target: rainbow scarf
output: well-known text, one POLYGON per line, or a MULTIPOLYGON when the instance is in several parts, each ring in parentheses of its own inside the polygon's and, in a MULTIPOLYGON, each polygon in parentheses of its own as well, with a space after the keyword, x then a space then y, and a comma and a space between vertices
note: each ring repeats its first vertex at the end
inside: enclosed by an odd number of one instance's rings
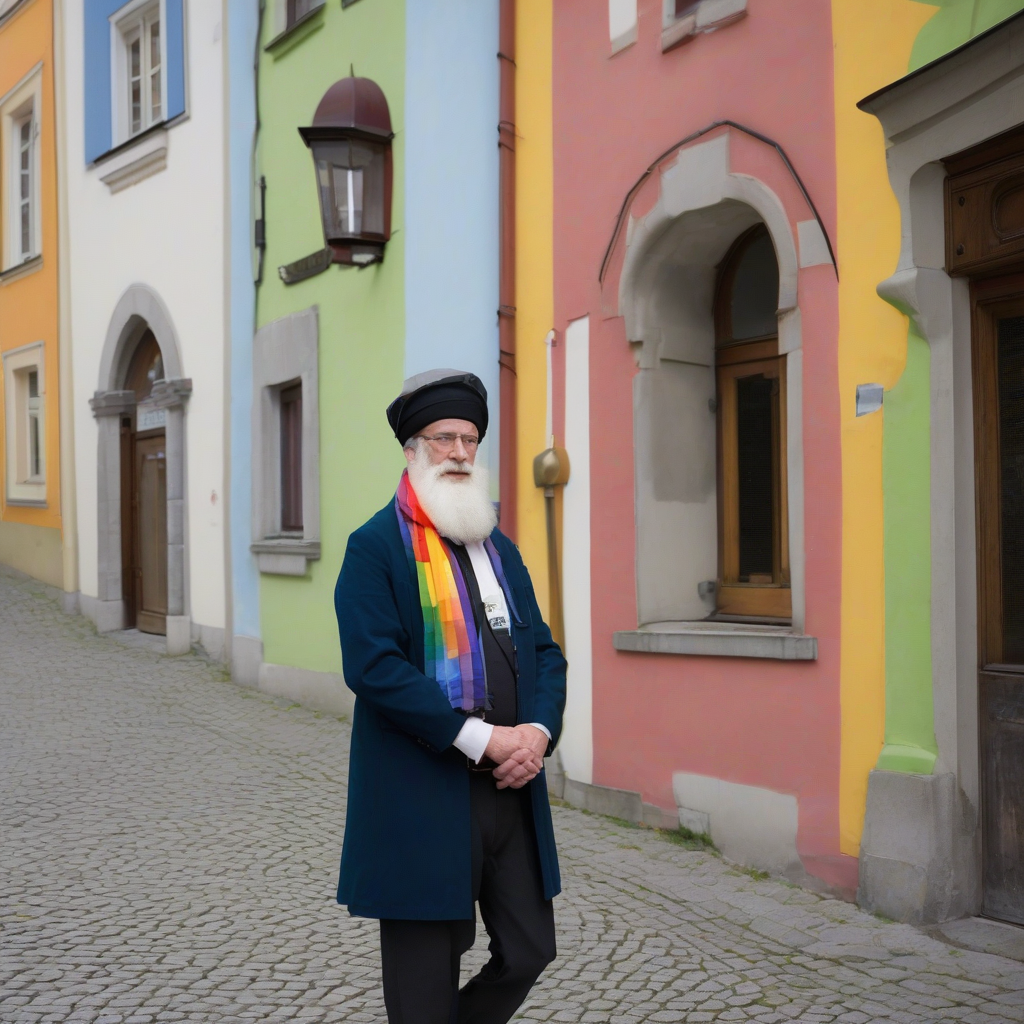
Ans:
MULTIPOLYGON (((402 476, 396 495, 395 507, 410 566, 417 580, 424 625, 424 658, 425 674, 436 681, 454 709, 468 712, 487 708, 488 703, 481 637, 477 632, 469 591, 458 561, 443 541, 420 504, 405 471, 402 476)), ((499 582, 512 609, 509 591, 497 550, 489 538, 483 542, 499 582)))

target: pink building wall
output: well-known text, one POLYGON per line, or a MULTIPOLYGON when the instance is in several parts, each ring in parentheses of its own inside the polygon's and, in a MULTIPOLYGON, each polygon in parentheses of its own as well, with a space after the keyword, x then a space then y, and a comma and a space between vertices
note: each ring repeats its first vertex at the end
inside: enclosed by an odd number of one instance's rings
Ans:
MULTIPOLYGON (((856 887, 856 860, 839 854, 838 799, 840 740, 839 690, 841 494, 837 341, 837 276, 829 264, 799 270, 798 301, 802 317, 806 632, 818 639, 818 659, 811 662, 619 652, 612 647, 612 633, 637 628, 632 380, 638 371, 616 305, 624 241, 620 239, 602 292, 597 276, 623 199, 650 162, 679 140, 719 119, 732 119, 779 142, 800 174, 835 247, 835 152, 830 5, 814 0, 749 0, 747 18, 666 53, 661 52, 662 1, 640 0, 638 42, 610 56, 607 4, 586 0, 555 0, 553 45, 555 326, 561 337, 571 320, 590 314, 591 536, 594 784, 639 791, 645 801, 673 810, 672 772, 692 772, 797 796, 799 811, 797 847, 806 870, 848 891, 856 887)), ((793 233, 813 215, 777 154, 764 144, 733 134, 731 171, 757 177, 780 197, 793 233)), ((564 425, 564 353, 560 348, 555 360, 555 424, 564 425)), ((643 214, 658 197, 657 173, 636 198, 633 214, 643 214)))

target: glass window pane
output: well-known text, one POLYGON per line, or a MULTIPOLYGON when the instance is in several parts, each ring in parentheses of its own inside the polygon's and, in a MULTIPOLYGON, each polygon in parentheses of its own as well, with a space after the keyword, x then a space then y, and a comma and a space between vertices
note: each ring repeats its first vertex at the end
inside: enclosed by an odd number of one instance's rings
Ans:
POLYGON ((42 462, 41 439, 40 421, 38 415, 30 417, 30 476, 37 477, 41 476, 42 462))
POLYGON ((161 60, 160 49, 160 26, 159 19, 154 19, 150 25, 150 61, 149 66, 151 71, 159 69, 161 60))
POLYGON ((384 234, 384 150, 379 147, 365 147, 369 158, 363 174, 362 231, 372 234, 384 234))
POLYGON ((773 243, 767 232, 763 231, 749 244, 741 256, 734 275, 730 307, 732 340, 743 340, 777 334, 777 311, 779 280, 778 269, 773 243))
POLYGON ((348 183, 348 170, 335 164, 332 168, 332 172, 335 221, 339 234, 344 235, 351 233, 349 226, 348 183))
POLYGON ((162 119, 162 106, 160 36, 160 26, 158 18, 152 22, 150 28, 150 122, 155 123, 162 119))
POLYGON ((300 384, 282 390, 280 397, 280 420, 281 430, 280 441, 281 463, 281 530, 291 532, 301 532, 303 528, 302 501, 302 392, 300 384))
POLYGON ((30 399, 36 399, 39 397, 38 386, 38 370, 30 370, 27 376, 28 380, 28 395, 30 399))
POLYGON ((129 110, 130 134, 134 135, 142 130, 142 93, 141 70, 141 39, 137 36, 129 42, 128 50, 129 54, 129 110))
POLYGON ((760 375, 737 379, 736 386, 739 508, 739 578, 740 582, 767 583, 774 581, 774 481, 775 477, 773 431, 776 380, 760 375))
POLYGON ((321 0, 288 0, 287 7, 287 25, 290 26, 294 24, 309 13, 323 1, 321 0))
POLYGON ((357 141, 341 141, 334 143, 317 145, 317 172, 321 195, 321 203, 328 223, 327 234, 330 240, 370 233, 383 234, 384 226, 383 198, 384 194, 384 151, 382 147, 357 141))
POLYGON ((997 326, 1000 443, 999 448, 1001 499, 1001 553, 1003 662, 1009 664, 1024 664, 1024 316, 1000 319, 997 326))
POLYGON ((31 205, 32 189, 32 118, 28 117, 18 127, 19 152, 18 157, 19 170, 18 177, 18 225, 21 257, 30 254, 32 250, 32 209, 31 205))

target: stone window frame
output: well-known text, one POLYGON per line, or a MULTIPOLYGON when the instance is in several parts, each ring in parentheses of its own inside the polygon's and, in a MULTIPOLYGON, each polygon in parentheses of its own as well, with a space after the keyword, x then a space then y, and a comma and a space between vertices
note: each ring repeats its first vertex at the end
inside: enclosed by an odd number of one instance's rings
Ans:
POLYGON ((47 508, 46 457, 46 412, 45 343, 39 340, 2 353, 3 368, 5 447, 4 460, 5 464, 4 499, 7 505, 47 508), (24 375, 33 370, 37 372, 39 393, 42 404, 39 417, 42 424, 42 473, 39 479, 16 480, 18 461, 16 448, 28 445, 28 410, 23 417, 17 395, 19 388, 24 387, 18 380, 19 375, 24 375))
POLYGON ((320 559, 320 505, 318 355, 319 344, 318 307, 314 305, 266 324, 255 333, 253 363, 252 444, 253 460, 252 509, 252 542, 250 546, 262 574, 304 576, 308 570, 308 562, 320 559), (284 534, 281 529, 280 458, 280 391, 298 381, 302 386, 302 496, 303 528, 301 536, 284 534))
POLYGON ((802 398, 802 333, 797 291, 799 269, 806 265, 784 206, 774 191, 760 179, 730 171, 731 131, 683 150, 661 174, 659 200, 646 216, 631 221, 618 287, 618 305, 639 370, 634 382, 637 627, 614 632, 613 643, 617 650, 802 660, 817 659, 817 638, 805 634, 805 581, 802 398), (700 584, 717 578, 716 418, 707 402, 714 397, 714 288, 718 263, 736 237, 760 221, 774 242, 779 269, 778 352, 786 360, 789 533, 792 624, 706 621, 714 609, 714 590, 700 584), (697 454, 666 483, 659 469, 659 446, 697 454), (657 408, 686 408, 686 420, 675 425, 686 437, 669 442, 657 408), (700 497, 661 493, 665 486, 686 489, 701 480, 700 497), (687 287, 663 288, 668 276, 687 287), (679 545, 673 539, 685 535, 693 542, 679 545))
POLYGON ((711 33, 738 21, 747 16, 747 0, 696 0, 677 15, 676 10, 676 0, 663 0, 663 13, 661 37, 662 52, 667 52, 693 40, 699 35, 711 33))

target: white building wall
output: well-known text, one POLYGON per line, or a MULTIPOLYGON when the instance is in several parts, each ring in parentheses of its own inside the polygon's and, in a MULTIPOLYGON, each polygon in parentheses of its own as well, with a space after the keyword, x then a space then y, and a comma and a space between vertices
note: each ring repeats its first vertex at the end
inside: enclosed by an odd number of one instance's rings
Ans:
MULTIPOLYGON (((99 177, 110 169, 103 164, 86 167, 82 110, 83 69, 83 0, 73 0, 66 5, 65 49, 68 121, 68 163, 71 311, 81 594, 98 596, 98 427, 88 402, 100 387, 100 362, 111 316, 121 296, 131 284, 143 284, 162 298, 178 336, 183 376, 192 379, 193 390, 185 412, 186 589, 185 610, 195 626, 222 631, 226 620, 224 499, 226 319, 224 58, 220 3, 191 1, 185 10, 188 111, 183 120, 167 130, 168 148, 166 168, 115 194, 99 177)), ((204 640, 216 645, 224 634, 204 633, 204 640)))

